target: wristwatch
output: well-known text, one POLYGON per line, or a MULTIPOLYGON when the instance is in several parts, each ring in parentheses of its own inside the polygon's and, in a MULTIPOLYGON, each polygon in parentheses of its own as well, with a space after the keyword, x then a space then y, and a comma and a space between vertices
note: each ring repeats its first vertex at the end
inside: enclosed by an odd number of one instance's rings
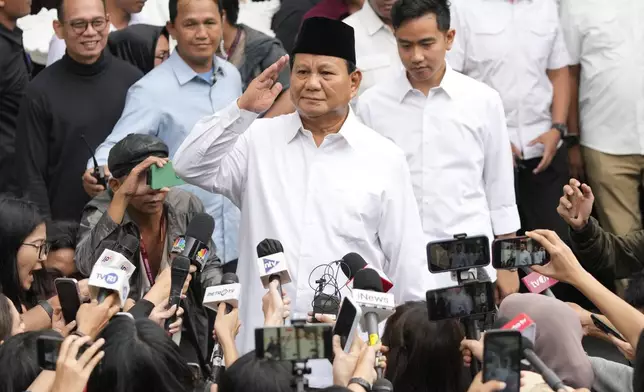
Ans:
POLYGON ((348 385, 355 384, 359 385, 360 386, 365 389, 366 392, 371 392, 372 388, 371 384, 369 382, 362 378, 358 377, 354 377, 349 380, 348 385))
POLYGON ((569 134, 568 128, 565 124, 561 123, 554 123, 551 128, 559 131, 561 135, 561 139, 564 141, 565 145, 569 148, 574 146, 579 145, 580 140, 579 135, 575 134, 569 134))

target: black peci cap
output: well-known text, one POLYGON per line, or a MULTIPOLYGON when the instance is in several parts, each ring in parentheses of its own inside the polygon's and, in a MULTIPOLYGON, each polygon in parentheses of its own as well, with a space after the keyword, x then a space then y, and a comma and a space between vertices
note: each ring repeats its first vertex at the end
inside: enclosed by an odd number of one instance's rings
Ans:
POLYGON ((313 17, 305 20, 298 35, 294 50, 293 51, 293 56, 298 53, 329 56, 343 59, 353 64, 356 64, 355 42, 354 29, 341 21, 320 17, 313 17))

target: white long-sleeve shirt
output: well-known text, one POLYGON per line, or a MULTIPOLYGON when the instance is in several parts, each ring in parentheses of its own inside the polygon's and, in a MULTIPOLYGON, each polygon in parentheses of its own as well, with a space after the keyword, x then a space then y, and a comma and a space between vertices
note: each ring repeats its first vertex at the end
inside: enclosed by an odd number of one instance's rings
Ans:
POLYGON ((350 112, 339 133, 327 136, 318 148, 310 131, 304 129, 299 115, 295 113, 274 118, 256 120, 256 114, 240 110, 235 101, 225 109, 198 122, 175 154, 173 163, 176 171, 185 181, 209 191, 225 195, 241 209, 238 275, 243 286, 240 308, 241 329, 237 343, 242 353, 254 348, 254 329, 263 325, 261 298, 265 293, 256 264, 256 245, 265 238, 277 239, 283 244, 293 282, 283 286, 292 300, 292 313, 304 314, 312 309, 313 291, 309 285, 309 276, 315 267, 339 259, 349 252, 355 252, 363 256, 366 261, 387 274, 394 283, 393 291, 398 301, 425 298, 425 291, 432 286, 426 262, 421 225, 405 157, 399 148, 364 125, 350 112))
MULTIPOLYGON (((451 239, 454 235, 464 233, 469 236, 486 235, 491 245, 495 235, 512 233, 519 229, 520 222, 515 199, 513 165, 502 104, 498 93, 488 86, 453 70, 448 66, 439 87, 432 88, 427 96, 412 87, 404 70, 364 93, 358 101, 358 115, 366 125, 395 142, 405 152, 411 172, 411 178, 427 242, 451 239)), ((442 273, 436 282, 442 286, 453 285, 448 273, 442 273)), ((493 280, 496 276, 496 271, 490 266, 485 269, 493 280)))

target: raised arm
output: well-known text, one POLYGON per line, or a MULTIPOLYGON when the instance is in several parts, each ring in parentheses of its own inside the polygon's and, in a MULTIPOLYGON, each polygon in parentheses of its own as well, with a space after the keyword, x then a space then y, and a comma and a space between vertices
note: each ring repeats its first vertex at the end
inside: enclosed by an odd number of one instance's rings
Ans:
POLYGON ((248 140, 245 132, 260 113, 269 109, 282 90, 282 85, 278 82, 279 72, 288 64, 288 56, 284 56, 261 73, 249 86, 241 97, 224 109, 199 121, 181 145, 174 156, 173 163, 176 172, 184 181, 210 192, 219 193, 226 196, 239 207, 246 178, 246 171, 248 160, 248 140))

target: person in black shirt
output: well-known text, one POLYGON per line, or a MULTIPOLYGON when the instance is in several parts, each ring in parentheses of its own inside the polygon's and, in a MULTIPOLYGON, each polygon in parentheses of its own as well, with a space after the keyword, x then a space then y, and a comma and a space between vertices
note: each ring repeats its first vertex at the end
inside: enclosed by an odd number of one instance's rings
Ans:
POLYGON ((281 0, 281 4, 279 9, 272 18, 271 28, 274 32, 276 37, 282 42, 283 46, 287 53, 291 54, 294 47, 296 38, 301 26, 304 15, 322 0, 281 0))
POLYGON ((20 172, 20 184, 25 196, 36 203, 44 215, 55 220, 80 221, 83 208, 90 198, 84 191, 81 179, 91 154, 85 140, 93 150, 109 135, 120 116, 124 107, 127 89, 142 77, 142 72, 135 67, 112 56, 105 48, 109 31, 109 17, 101 0, 63 0, 58 11, 58 20, 53 23, 57 37, 65 40, 67 51, 63 58, 38 74, 27 88, 20 110, 16 146, 16 158, 17 168, 20 172))
POLYGON ((11 190, 13 168, 12 163, 14 156, 14 144, 16 132, 16 119, 18 114, 20 102, 30 77, 30 62, 23 48, 22 41, 22 32, 16 25, 16 20, 30 13, 30 0, 5 0, 0 3, 0 192, 11 190))

